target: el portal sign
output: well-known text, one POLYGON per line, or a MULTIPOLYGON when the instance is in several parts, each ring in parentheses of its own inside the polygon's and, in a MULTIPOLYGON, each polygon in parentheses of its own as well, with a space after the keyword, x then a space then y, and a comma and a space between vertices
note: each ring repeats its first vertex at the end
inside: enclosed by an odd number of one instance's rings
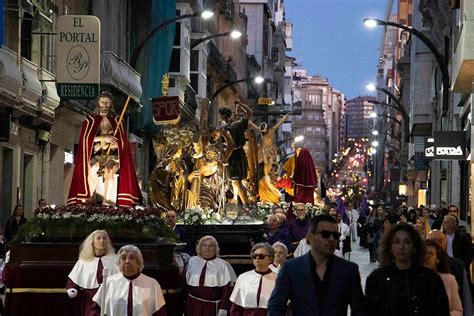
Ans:
POLYGON ((97 97, 99 93, 100 75, 100 21, 96 16, 82 15, 63 15, 58 18, 57 27, 57 87, 58 95, 63 99, 93 99, 97 97))

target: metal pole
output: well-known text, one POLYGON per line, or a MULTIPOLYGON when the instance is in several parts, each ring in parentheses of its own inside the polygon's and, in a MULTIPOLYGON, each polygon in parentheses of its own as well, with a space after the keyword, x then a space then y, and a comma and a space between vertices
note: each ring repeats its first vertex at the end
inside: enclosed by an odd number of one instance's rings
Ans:
POLYGON ((447 115, 446 114, 449 108, 449 100, 450 78, 448 68, 443 56, 438 50, 431 40, 427 37, 421 32, 416 29, 400 24, 393 22, 380 20, 378 19, 373 19, 377 24, 382 25, 390 26, 402 29, 413 35, 423 42, 427 46, 434 56, 437 62, 440 69, 442 75, 443 91, 442 107, 443 111, 443 115, 447 115))
POLYGON ((145 45, 147 44, 151 37, 153 37, 158 31, 162 29, 166 26, 168 25, 184 19, 192 18, 197 17, 201 15, 201 12, 196 12, 192 14, 188 14, 176 17, 165 21, 161 23, 153 29, 137 47, 136 47, 131 55, 130 62, 131 67, 135 69, 138 61, 139 56, 145 45))

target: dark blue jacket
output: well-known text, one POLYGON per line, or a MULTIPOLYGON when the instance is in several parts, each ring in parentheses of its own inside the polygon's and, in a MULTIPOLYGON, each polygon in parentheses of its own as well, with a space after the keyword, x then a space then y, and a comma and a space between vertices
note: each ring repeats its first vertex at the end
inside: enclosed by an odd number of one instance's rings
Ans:
POLYGON ((312 274, 310 270, 310 259, 311 251, 308 254, 285 262, 278 274, 275 287, 268 304, 268 316, 282 316, 286 315, 287 303, 289 299, 291 302, 292 315, 333 316, 346 316, 348 305, 351 306, 352 315, 366 315, 366 308, 365 299, 362 291, 360 275, 357 264, 345 260, 333 255, 329 289, 325 299, 324 303, 321 307, 315 294, 316 288, 313 282, 312 274))

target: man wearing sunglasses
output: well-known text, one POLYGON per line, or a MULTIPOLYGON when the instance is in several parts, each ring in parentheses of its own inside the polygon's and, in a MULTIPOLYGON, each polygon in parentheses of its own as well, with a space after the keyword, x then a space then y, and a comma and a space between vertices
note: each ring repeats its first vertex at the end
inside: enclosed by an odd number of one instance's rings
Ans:
POLYGON ((349 303, 352 315, 367 315, 364 295, 362 291, 360 276, 357 265, 335 256, 334 252, 339 241, 340 234, 338 230, 336 219, 327 215, 320 215, 313 218, 310 223, 310 227, 306 237, 311 247, 310 252, 303 256, 287 261, 281 268, 277 278, 275 288, 268 304, 268 316, 286 315, 288 300, 292 301, 289 307, 294 315, 323 315, 346 316, 349 303))

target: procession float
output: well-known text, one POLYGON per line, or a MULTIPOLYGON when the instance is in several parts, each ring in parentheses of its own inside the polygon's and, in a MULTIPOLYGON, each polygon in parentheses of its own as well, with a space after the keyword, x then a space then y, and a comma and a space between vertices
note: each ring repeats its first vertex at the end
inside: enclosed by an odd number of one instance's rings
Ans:
MULTIPOLYGON (((73 177, 66 206, 46 206, 35 211, 34 217, 21 227, 11 246, 11 258, 5 269, 5 315, 29 315, 34 305, 34 315, 75 315, 75 307, 66 294, 64 288, 68 274, 77 259, 80 242, 91 232, 97 229, 106 229, 116 249, 132 242, 142 250, 145 261, 145 273, 156 278, 164 291, 168 312, 173 313, 179 300, 178 269, 173 263, 173 252, 179 252, 179 241, 164 219, 164 212, 172 210, 177 213, 179 223, 185 226, 194 242, 204 235, 214 235, 221 246, 221 256, 233 264, 236 271, 246 271, 251 262, 247 254, 253 243, 261 241, 267 217, 275 206, 283 208, 288 218, 292 217, 293 203, 304 203, 310 214, 319 214, 325 204, 317 193, 319 182, 311 154, 299 143, 293 145, 295 154, 283 163, 278 161, 278 149, 276 145, 276 131, 290 114, 284 116, 271 127, 264 123, 257 125, 252 120, 252 111, 242 101, 220 109, 220 127, 211 127, 209 123, 209 102, 206 98, 200 104, 200 120, 183 124, 180 120, 178 100, 176 110, 163 112, 158 102, 154 102, 154 122, 162 126, 161 131, 152 139, 157 162, 150 174, 145 195, 139 186, 123 121, 128 102, 124 105, 120 116, 115 116, 110 93, 101 93, 95 112, 84 119, 76 152, 73 177), (47 300, 49 304, 39 304, 47 300)), ((174 99, 166 102, 173 105, 174 99)))

